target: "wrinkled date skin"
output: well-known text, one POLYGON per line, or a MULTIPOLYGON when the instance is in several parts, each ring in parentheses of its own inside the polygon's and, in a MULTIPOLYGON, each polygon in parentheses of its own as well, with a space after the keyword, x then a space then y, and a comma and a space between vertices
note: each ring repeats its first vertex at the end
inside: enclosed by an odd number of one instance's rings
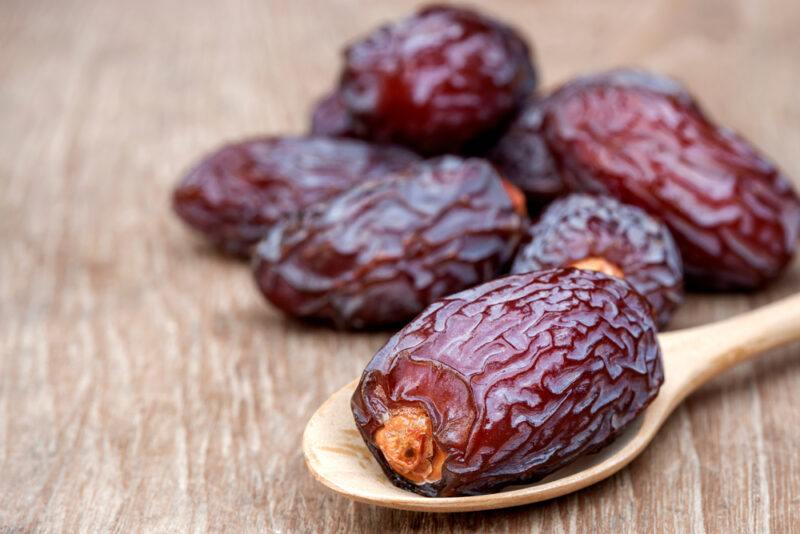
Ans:
POLYGON ((402 144, 424 154, 461 153, 495 140, 500 130, 505 127, 534 89, 537 81, 528 46, 522 38, 511 28, 471 10, 446 6, 433 6, 422 9, 413 16, 382 27, 345 50, 345 64, 340 83, 342 98, 358 129, 363 129, 369 139, 402 144))
POLYGON ((537 481, 584 454, 597 451, 610 442, 654 399, 663 381, 661 354, 649 305, 626 281, 597 272, 567 268, 500 278, 443 299, 433 304, 386 343, 366 367, 351 403, 356 425, 387 476, 398 486, 428 496, 471 495, 496 491, 506 485, 537 481))
POLYGON ((342 328, 367 328, 399 323, 408 320, 437 298, 493 278, 509 263, 521 237, 524 218, 515 208, 503 182, 489 164, 482 160, 444 157, 412 166, 392 176, 362 184, 322 205, 313 208, 276 226, 256 249, 254 271, 259 288, 271 303, 290 315, 327 322, 342 328))
POLYGON ((659 326, 664 326, 683 299, 683 277, 680 253, 669 231, 664 224, 637 207, 620 203, 615 198, 575 193, 554 202, 545 210, 537 223, 529 227, 527 242, 518 252, 512 269, 513 273, 531 272, 563 266, 591 268, 592 261, 611 267, 607 273, 622 277, 647 299, 652 307, 659 326))
POLYGON ((637 205, 663 220, 669 227, 681 250, 687 281, 701 289, 755 289, 773 279, 783 270, 794 254, 800 225, 800 202, 786 177, 769 161, 740 136, 711 122, 684 88, 674 81, 639 71, 618 70, 574 80, 547 98, 543 129, 548 145, 567 184, 576 189, 613 195, 626 203, 637 205))
POLYGON ((562 179, 541 131, 544 114, 540 101, 531 99, 497 143, 488 153, 487 157, 496 167, 501 174, 524 192, 532 212, 536 211, 557 197, 565 193, 567 189, 562 179))
POLYGON ((184 221, 226 252, 246 256, 254 244, 264 236, 272 225, 284 216, 331 197, 365 180, 378 177, 400 169, 419 160, 419 156, 398 147, 372 145, 359 141, 318 137, 264 137, 227 145, 205 157, 191 169, 179 184, 173 195, 173 209, 184 221))

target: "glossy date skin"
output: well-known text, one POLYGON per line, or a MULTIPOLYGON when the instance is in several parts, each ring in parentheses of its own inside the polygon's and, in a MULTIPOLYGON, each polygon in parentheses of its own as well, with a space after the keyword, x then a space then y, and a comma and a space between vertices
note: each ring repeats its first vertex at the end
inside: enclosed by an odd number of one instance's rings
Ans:
POLYGON ((398 486, 431 497, 481 494, 496 491, 507 485, 536 481, 585 454, 595 452, 613 440, 654 399, 663 381, 662 360, 648 303, 625 281, 597 272, 567 268, 504 277, 445 298, 433 304, 385 344, 367 365, 351 403, 356 425, 387 476, 398 486))
POLYGON ((382 27, 347 48, 340 86, 343 101, 355 124, 355 130, 372 140, 402 144, 422 154, 463 153, 495 140, 535 88, 537 80, 528 45, 512 28, 471 10, 452 6, 428 6, 410 17, 382 27))
POLYGON ((789 181, 778 168, 739 135, 715 124, 704 114, 690 94, 675 81, 640 71, 618 70, 580 78, 565 85, 547 99, 542 131, 563 179, 574 189, 611 195, 626 203, 636 205, 659 217, 668 225, 680 248, 688 281, 696 288, 720 290, 758 288, 777 277, 794 255, 800 226, 800 202, 789 181))
POLYGON ((226 145, 206 156, 187 173, 173 193, 173 209, 182 220, 224 251, 246 257, 254 244, 264 236, 272 225, 285 216, 336 195, 358 183, 396 171, 419 160, 419 156, 399 147, 369 144, 359 141, 318 137, 263 137, 226 145))
POLYGON ((573 193, 550 204, 536 223, 528 228, 526 242, 515 257, 512 273, 522 273, 578 264, 587 259, 602 260, 617 270, 616 275, 625 279, 649 301, 659 327, 664 327, 683 299, 683 277, 680 253, 669 231, 664 224, 637 207, 624 204, 610 197, 573 193))
POLYGON ((504 184, 489 163, 478 159, 463 159, 450 156, 419 163, 391 176, 359 185, 324 204, 316 206, 277 225, 255 251, 254 274, 260 290, 271 303, 289 315, 331 323, 341 328, 357 329, 395 324, 409 319, 439 297, 491 279, 507 267, 520 240, 524 218, 516 209, 504 184))

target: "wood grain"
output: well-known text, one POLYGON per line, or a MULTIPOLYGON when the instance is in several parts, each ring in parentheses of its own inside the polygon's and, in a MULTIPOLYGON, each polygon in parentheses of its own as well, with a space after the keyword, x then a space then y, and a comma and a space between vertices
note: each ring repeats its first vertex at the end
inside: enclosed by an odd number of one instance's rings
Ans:
MULTIPOLYGON (((390 0, 359 2, 355 0, 109 1, 3 0, 0 11, 0 532, 85 532, 254 531, 291 532, 453 531, 642 532, 797 532, 800 528, 800 351, 796 345, 733 370, 697 392, 678 409, 643 456, 613 478, 582 492, 538 505, 487 513, 432 515, 387 510, 350 502, 322 488, 305 470, 299 445, 304 423, 321 402, 358 373, 387 334, 341 334, 290 323, 260 301, 245 265, 220 258, 184 230, 170 214, 167 198, 176 177, 198 154, 227 139, 263 132, 301 132, 311 100, 333 82, 341 44, 383 20, 409 12, 413 3, 390 0)), ((531 2, 486 0, 486 9, 516 24, 535 42, 539 63, 548 87, 580 72, 623 64, 646 66, 682 78, 719 120, 745 133, 796 178, 800 177, 800 68, 800 4, 796 0, 531 2)), ((693 295, 672 323, 675 329, 729 316, 800 290, 800 262, 765 292, 742 296, 693 295)))

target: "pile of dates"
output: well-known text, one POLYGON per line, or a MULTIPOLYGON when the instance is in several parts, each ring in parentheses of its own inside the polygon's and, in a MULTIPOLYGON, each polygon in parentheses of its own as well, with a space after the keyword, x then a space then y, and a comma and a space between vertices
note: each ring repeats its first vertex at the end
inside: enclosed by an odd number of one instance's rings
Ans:
POLYGON ((473 495, 539 479, 612 441, 656 396, 664 377, 657 335, 681 303, 684 290, 745 291, 758 289, 778 277, 793 257, 800 230, 800 201, 786 176, 746 139, 713 121, 686 88, 670 78, 641 70, 619 69, 578 77, 549 92, 541 91, 530 45, 517 30, 471 9, 435 5, 380 28, 346 47, 338 82, 314 107, 307 136, 264 136, 225 145, 198 161, 174 190, 173 207, 181 219, 226 253, 250 258, 256 285, 271 304, 292 317, 348 329, 402 327, 369 362, 351 402, 357 428, 389 478, 398 486, 429 496, 473 495))

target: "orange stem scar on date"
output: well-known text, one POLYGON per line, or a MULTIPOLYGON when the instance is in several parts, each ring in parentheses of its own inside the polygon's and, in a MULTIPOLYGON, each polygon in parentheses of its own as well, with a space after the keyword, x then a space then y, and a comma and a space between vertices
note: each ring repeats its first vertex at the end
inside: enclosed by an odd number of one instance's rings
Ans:
POLYGON ((404 407, 393 411, 384 425, 375 432, 374 437, 376 444, 383 454, 390 467, 397 473, 415 484, 436 482, 441 479, 443 464, 447 456, 434 441, 431 421, 425 410, 420 407, 404 407))
POLYGON ((527 216, 527 211, 525 195, 520 189, 505 178, 501 178, 502 183, 512 203, 512 205, 516 213, 522 216, 527 216))
POLYGON ((619 278, 624 278, 624 273, 617 265, 601 257, 588 257, 581 260, 576 261, 570 264, 571 267, 580 269, 596 271, 619 278))

